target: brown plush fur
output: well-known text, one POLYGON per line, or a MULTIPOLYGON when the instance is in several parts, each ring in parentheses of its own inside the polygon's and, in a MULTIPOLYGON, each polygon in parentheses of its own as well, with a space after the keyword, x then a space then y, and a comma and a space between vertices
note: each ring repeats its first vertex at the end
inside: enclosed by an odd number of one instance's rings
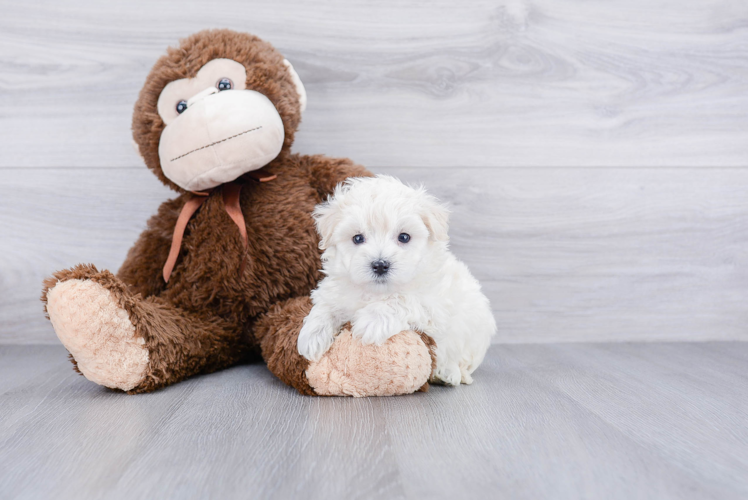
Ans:
POLYGON ((270 370, 274 373, 285 383, 295 388, 302 394, 313 395, 314 391, 307 379, 305 373, 310 363, 304 358, 298 356, 296 344, 303 320, 312 308, 311 299, 307 296, 290 299, 276 305, 256 323, 255 334, 260 343, 262 350, 262 355, 270 370))
MULTIPOLYGON (((434 340, 430 337, 424 333, 420 333, 421 340, 422 340, 428 349, 431 355, 432 362, 431 367, 431 373, 433 374, 436 369, 436 344, 434 340)), ((428 392, 429 388, 429 384, 427 381, 419 390, 418 392, 428 392)))
MULTIPOLYGON (((273 47, 254 36, 225 30, 199 32, 183 41, 178 49, 172 49, 155 64, 141 92, 133 116, 133 134, 147 165, 163 183, 181 193, 177 198, 163 203, 131 250, 117 276, 88 264, 61 271, 46 281, 42 299, 46 302, 47 290, 60 281, 90 278, 109 290, 127 313, 149 352, 149 369, 144 381, 130 393, 150 392, 195 374, 211 372, 262 355, 272 372, 304 394, 315 394, 303 375, 309 363, 295 350, 298 331, 309 308, 309 292, 316 286, 321 270, 319 243, 311 213, 315 205, 326 199, 336 184, 352 176, 368 176, 372 174, 349 160, 291 154, 290 149, 300 118, 298 95, 282 57, 273 47), (224 208, 220 188, 214 190, 188 223, 178 259, 167 286, 160 274, 170 248, 173 230, 181 208, 192 195, 184 192, 162 174, 157 148, 164 125, 155 107, 161 90, 172 80, 194 76, 205 63, 214 58, 229 58, 244 64, 247 70, 247 88, 261 92, 276 105, 285 126, 285 141, 282 153, 265 168, 278 179, 264 183, 248 181, 242 190, 240 203, 245 218, 249 242, 246 270, 239 274, 243 251, 240 233, 224 208)), ((423 339, 430 347, 434 342, 423 339)))

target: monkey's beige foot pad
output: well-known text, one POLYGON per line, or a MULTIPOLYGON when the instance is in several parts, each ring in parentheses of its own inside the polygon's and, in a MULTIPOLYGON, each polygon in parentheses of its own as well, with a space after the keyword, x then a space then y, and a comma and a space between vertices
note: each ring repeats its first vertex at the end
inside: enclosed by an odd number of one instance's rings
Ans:
POLYGON ((326 354, 318 362, 310 364, 306 372, 308 382, 317 394, 327 396, 352 396, 356 397, 375 396, 388 396, 414 393, 420 389, 428 380, 432 370, 432 360, 429 349, 418 334, 412 331, 401 332, 387 340, 383 345, 364 345, 358 340, 353 338, 349 330, 343 330, 326 354))
POLYGON ((101 285, 91 280, 74 279, 58 283, 47 293, 47 310, 57 336, 76 361, 78 369, 86 378, 98 384, 111 388, 127 391, 137 386, 145 377, 149 358, 144 339, 135 336, 135 328, 125 310, 119 306, 113 294, 101 285))

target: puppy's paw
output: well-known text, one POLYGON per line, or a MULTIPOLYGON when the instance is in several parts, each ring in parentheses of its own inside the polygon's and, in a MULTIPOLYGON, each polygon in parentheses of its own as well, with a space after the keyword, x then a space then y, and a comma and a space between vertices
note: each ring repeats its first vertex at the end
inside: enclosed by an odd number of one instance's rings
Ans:
POLYGON ((352 323, 352 334, 355 338, 359 338, 364 345, 372 344, 381 345, 391 337, 402 331, 410 329, 407 322, 401 320, 394 315, 383 312, 382 308, 369 306, 357 312, 352 323))
POLYGON ((304 322, 297 341, 297 347, 299 354, 311 361, 318 361, 330 347, 334 340, 336 332, 333 324, 327 322, 309 318, 304 322))
MULTIPOLYGON (((462 381, 462 374, 458 364, 441 366, 438 365, 432 377, 431 381, 435 383, 453 386, 459 386, 462 381)), ((469 382, 473 382, 471 378, 469 382)))
POLYGON ((461 376, 461 383, 464 384, 469 385, 473 383, 473 379, 467 368, 461 366, 460 368, 461 376))
POLYGON ((353 336, 360 339, 363 345, 367 345, 371 344, 382 345, 388 339, 400 331, 394 331, 387 328, 387 323, 382 321, 371 321, 367 322, 360 322, 353 324, 352 331, 353 336))

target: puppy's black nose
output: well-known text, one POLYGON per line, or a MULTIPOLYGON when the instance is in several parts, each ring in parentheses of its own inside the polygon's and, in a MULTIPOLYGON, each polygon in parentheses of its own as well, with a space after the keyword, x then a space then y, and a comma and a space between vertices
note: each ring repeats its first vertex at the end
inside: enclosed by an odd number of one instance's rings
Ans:
POLYGON ((377 276, 381 276, 385 275, 388 271, 390 266, 389 262, 380 259, 371 263, 372 270, 377 276))

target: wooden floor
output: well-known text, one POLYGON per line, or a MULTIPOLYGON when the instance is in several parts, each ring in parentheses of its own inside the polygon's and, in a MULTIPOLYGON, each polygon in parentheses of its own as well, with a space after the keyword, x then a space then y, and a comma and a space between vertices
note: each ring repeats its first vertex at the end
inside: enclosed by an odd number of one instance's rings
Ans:
POLYGON ((473 385, 454 388, 433 387, 429 393, 404 397, 362 399, 301 397, 273 377, 263 365, 243 366, 191 380, 151 395, 129 396, 104 389, 73 373, 61 346, 0 346, 0 498, 276 498, 569 498, 746 499, 748 490, 748 343, 677 343, 560 344, 493 346, 473 385))

